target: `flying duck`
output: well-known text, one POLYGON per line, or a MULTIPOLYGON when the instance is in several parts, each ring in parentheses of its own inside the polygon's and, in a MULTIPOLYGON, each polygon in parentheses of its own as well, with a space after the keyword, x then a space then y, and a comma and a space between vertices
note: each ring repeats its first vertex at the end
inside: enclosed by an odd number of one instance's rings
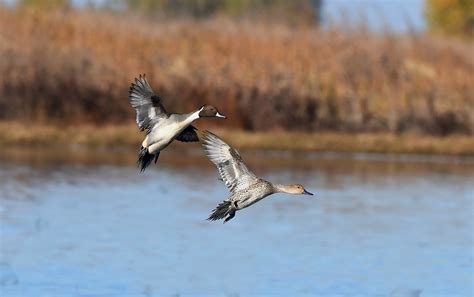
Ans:
POLYGON ((227 118, 221 114, 213 105, 205 105, 190 113, 184 114, 171 113, 166 110, 162 103, 162 99, 153 91, 146 79, 145 74, 136 77, 134 83, 131 84, 129 92, 129 100, 132 106, 136 111, 136 121, 140 131, 146 131, 146 136, 139 151, 137 163, 142 173, 153 160, 156 164, 161 151, 167 147, 174 139, 184 142, 197 142, 199 139, 196 133, 196 128, 191 125, 192 122, 203 117, 208 117, 227 118))
POLYGON ((202 142, 205 152, 208 157, 216 166, 221 178, 230 191, 231 195, 214 209, 208 219, 213 221, 225 218, 224 223, 232 219, 237 211, 250 206, 268 196, 275 193, 303 194, 310 195, 314 195, 309 192, 300 184, 283 185, 279 184, 274 184, 258 177, 247 168, 237 150, 231 147, 216 135, 208 131, 203 131, 202 142))

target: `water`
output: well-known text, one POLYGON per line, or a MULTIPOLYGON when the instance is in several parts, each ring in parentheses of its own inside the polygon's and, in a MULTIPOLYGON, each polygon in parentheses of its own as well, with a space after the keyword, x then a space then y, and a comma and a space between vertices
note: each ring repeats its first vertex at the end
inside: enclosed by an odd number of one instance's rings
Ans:
POLYGON ((272 181, 301 183, 317 196, 274 195, 240 212, 227 224, 205 221, 212 208, 228 195, 211 164, 197 151, 162 154, 159 165, 140 175, 134 165, 134 152, 86 152, 79 149, 71 152, 6 150, 1 153, 0 172, 0 295, 28 297, 65 296, 409 296, 473 296, 473 221, 474 163, 472 159, 431 158, 413 157, 394 160, 382 155, 296 154, 284 153, 243 152, 244 158, 255 172, 272 181))

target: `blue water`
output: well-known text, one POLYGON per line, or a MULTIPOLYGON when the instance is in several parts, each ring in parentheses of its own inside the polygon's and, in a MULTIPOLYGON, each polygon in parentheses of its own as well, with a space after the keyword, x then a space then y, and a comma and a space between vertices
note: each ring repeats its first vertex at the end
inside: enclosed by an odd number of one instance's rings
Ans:
POLYGON ((144 174, 139 175, 133 164, 133 151, 129 159, 113 158, 103 162, 83 156, 77 160, 38 155, 0 161, 0 295, 28 297, 67 296, 473 296, 473 220, 474 166, 473 162, 442 160, 389 161, 384 158, 351 158, 328 155, 274 154, 266 158, 264 153, 242 153, 255 172, 275 182, 300 182, 317 196, 274 195, 240 212, 227 224, 204 220, 215 205, 228 195, 211 164, 199 154, 187 157, 169 154, 144 174))

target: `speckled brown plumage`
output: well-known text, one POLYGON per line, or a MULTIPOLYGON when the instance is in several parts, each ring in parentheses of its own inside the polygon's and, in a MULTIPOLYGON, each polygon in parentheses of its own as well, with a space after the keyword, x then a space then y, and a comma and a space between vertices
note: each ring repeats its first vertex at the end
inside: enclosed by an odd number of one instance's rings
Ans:
POLYGON ((204 131, 202 138, 205 153, 216 166, 223 181, 230 190, 231 195, 214 209, 208 219, 213 221, 225 218, 224 223, 232 219, 237 211, 250 206, 268 196, 275 193, 281 192, 295 194, 304 194, 313 195, 306 191, 303 186, 297 184, 286 186, 272 183, 258 177, 248 169, 238 151, 231 147, 216 135, 208 131, 204 131))

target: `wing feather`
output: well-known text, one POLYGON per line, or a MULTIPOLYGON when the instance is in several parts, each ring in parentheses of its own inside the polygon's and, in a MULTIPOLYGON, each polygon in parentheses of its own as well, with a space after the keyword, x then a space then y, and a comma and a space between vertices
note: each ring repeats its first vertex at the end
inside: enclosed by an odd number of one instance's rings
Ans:
POLYGON ((154 125, 162 119, 169 117, 169 114, 164 107, 159 96, 154 92, 146 79, 145 74, 143 74, 136 78, 134 83, 131 84, 129 92, 129 102, 136 111, 136 121, 140 131, 147 130, 148 134, 150 132, 154 125))
POLYGON ((215 164, 222 179, 231 192, 236 192, 246 188, 257 181, 258 177, 248 169, 238 151, 231 147, 216 135, 208 131, 203 132, 202 140, 205 152, 211 161, 215 164))

